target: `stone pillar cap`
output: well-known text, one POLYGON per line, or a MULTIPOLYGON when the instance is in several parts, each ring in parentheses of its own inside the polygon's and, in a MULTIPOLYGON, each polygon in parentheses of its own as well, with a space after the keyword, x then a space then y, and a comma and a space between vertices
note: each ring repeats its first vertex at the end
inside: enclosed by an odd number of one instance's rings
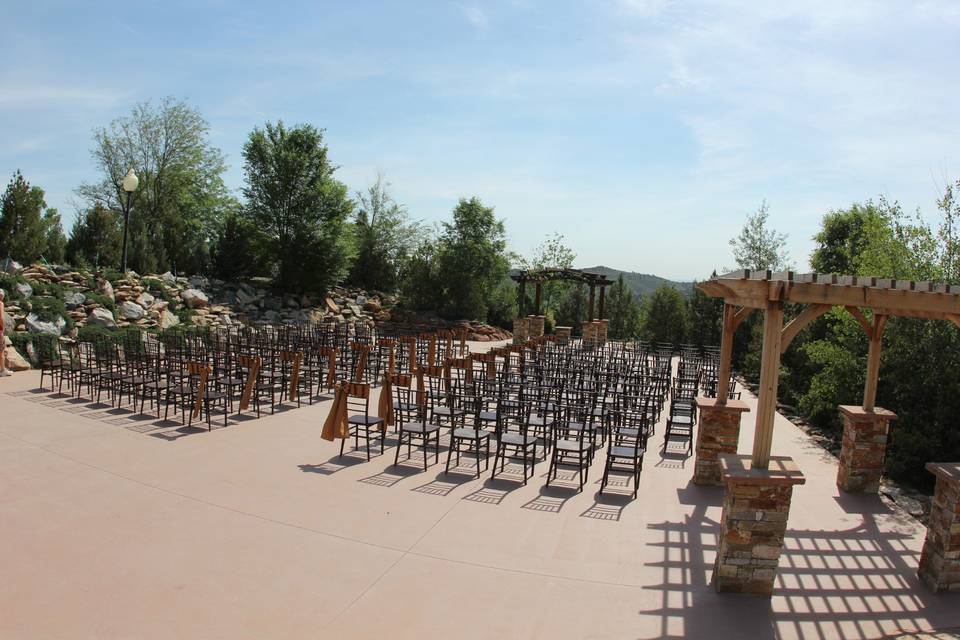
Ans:
POLYGON ((733 399, 728 399, 725 404, 718 404, 718 398, 714 398, 702 396, 698 396, 695 400, 698 408, 708 408, 725 409, 730 411, 747 412, 751 411, 749 406, 745 401, 733 399))
POLYGON ((752 457, 748 455, 728 454, 719 454, 718 458, 722 468, 721 474, 725 482, 735 481, 742 484, 771 485, 798 485, 805 484, 806 478, 796 465, 791 457, 785 456, 770 456, 768 469, 752 469, 752 457))
POLYGON ((930 462, 925 465, 926 470, 932 473, 939 479, 952 482, 960 482, 960 463, 940 463, 930 462))
POLYGON ((855 421, 872 421, 878 419, 889 421, 896 420, 898 416, 892 412, 883 408, 877 407, 872 411, 866 411, 861 406, 853 405, 839 405, 838 410, 846 416, 855 421))

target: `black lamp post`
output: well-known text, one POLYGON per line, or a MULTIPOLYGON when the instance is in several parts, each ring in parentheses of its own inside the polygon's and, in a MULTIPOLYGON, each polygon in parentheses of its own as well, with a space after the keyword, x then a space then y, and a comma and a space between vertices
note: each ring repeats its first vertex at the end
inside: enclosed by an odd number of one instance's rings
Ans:
POLYGON ((123 209, 123 230, 122 253, 122 272, 126 274, 127 268, 127 244, 131 194, 138 188, 139 180, 131 167, 122 181, 122 188, 126 195, 125 201, 122 201, 123 209))

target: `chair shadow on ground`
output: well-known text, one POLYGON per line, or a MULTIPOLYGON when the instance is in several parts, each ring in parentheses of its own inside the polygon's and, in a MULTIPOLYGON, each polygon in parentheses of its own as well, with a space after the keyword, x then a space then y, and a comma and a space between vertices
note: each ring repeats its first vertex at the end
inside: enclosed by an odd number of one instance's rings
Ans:
POLYGON ((552 481, 555 483, 559 481, 565 484, 554 484, 549 485, 544 484, 539 488, 538 495, 521 506, 521 508, 540 512, 558 514, 570 499, 580 494, 575 470, 570 477, 565 477, 559 472, 557 478, 552 481))
POLYGON ((494 479, 487 477, 481 487, 462 498, 464 500, 484 504, 499 505, 511 493, 523 487, 522 480, 522 471, 521 475, 517 478, 501 475, 494 479))
POLYGON ((461 467, 451 468, 451 472, 440 471, 433 480, 419 486, 412 488, 411 491, 435 496, 446 497, 453 491, 459 487, 474 481, 478 480, 473 469, 465 469, 461 463, 461 467))
POLYGON ((301 464, 297 466, 302 472, 309 473, 314 473, 324 475, 332 475, 338 472, 351 467, 366 463, 366 457, 354 452, 345 452, 344 456, 334 455, 325 462, 318 464, 301 464))
POLYGON ((711 580, 720 530, 719 524, 722 489, 713 487, 698 487, 692 484, 677 490, 681 503, 695 507, 685 521, 650 524, 647 529, 656 533, 657 540, 649 543, 662 549, 661 560, 650 565, 662 568, 662 582, 643 588, 661 593, 661 607, 637 612, 642 616, 659 618, 658 632, 650 638, 713 637, 786 638, 864 640, 956 626, 958 618, 954 608, 925 589, 916 574, 919 554, 910 545, 918 523, 892 511, 876 496, 841 495, 836 501, 848 514, 860 517, 857 525, 841 530, 808 530, 788 529, 771 599, 742 595, 715 593, 711 580), (885 530, 879 530, 878 521, 883 521, 885 530))

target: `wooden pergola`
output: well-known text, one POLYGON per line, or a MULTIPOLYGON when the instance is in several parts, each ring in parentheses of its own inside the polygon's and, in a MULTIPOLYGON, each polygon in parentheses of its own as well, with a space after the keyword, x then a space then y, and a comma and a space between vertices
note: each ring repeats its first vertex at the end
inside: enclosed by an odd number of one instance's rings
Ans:
POLYGON ((605 288, 614 283, 605 276, 576 269, 543 268, 539 269, 524 270, 510 277, 519 284, 518 300, 519 316, 524 317, 526 282, 535 283, 534 316, 543 314, 542 303, 542 286, 544 282, 563 280, 580 282, 589 285, 589 309, 588 320, 594 320, 596 287, 599 287, 599 319, 604 317, 605 288))
POLYGON ((843 307, 856 318, 870 340, 862 408, 867 412, 874 412, 880 361, 882 336, 888 317, 898 316, 951 321, 960 327, 960 286, 869 277, 742 270, 716 277, 697 285, 706 295, 724 299, 723 326, 717 398, 717 405, 725 404, 728 396, 733 340, 735 329, 755 310, 763 310, 764 318, 760 384, 752 458, 753 469, 767 469, 770 459, 774 418, 776 410, 780 356, 802 329, 815 319, 836 307, 843 307), (806 306, 784 327, 784 305, 789 302, 806 306))

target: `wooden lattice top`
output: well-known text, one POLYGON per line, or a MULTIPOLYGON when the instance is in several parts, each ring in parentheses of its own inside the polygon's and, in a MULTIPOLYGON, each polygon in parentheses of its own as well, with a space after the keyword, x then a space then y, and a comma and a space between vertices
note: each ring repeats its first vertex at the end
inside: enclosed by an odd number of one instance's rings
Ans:
POLYGON ((960 286, 940 283, 845 275, 741 270, 722 275, 697 285, 706 295, 723 298, 727 303, 750 308, 765 308, 770 300, 806 304, 868 308, 879 314, 949 320, 956 322, 960 319, 960 286))
POLYGON ((588 272, 576 269, 566 269, 544 268, 542 269, 533 269, 521 271, 510 276, 515 282, 541 282, 557 280, 568 280, 577 281, 592 285, 603 286, 609 286, 614 283, 603 275, 588 272))

